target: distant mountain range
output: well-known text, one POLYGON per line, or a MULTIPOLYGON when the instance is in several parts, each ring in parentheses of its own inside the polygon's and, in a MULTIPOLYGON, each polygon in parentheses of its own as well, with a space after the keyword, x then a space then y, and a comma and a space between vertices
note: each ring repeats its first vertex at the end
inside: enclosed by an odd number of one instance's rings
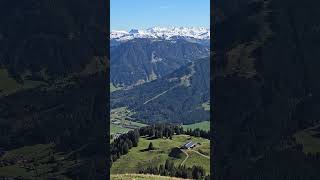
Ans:
POLYGON ((145 30, 131 29, 133 30, 127 31, 123 31, 115 30, 111 31, 110 37, 112 40, 121 41, 126 41, 131 40, 137 38, 157 38, 169 40, 175 39, 177 37, 181 37, 193 39, 204 40, 209 40, 210 38, 210 29, 206 28, 198 27, 189 28, 183 27, 152 27, 154 28, 149 28, 145 30))

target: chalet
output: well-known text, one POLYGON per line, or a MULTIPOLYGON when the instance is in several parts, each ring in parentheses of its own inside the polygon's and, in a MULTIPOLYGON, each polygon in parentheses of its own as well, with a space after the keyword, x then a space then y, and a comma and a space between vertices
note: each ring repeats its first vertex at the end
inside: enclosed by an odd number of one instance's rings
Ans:
POLYGON ((191 141, 190 141, 188 142, 182 146, 181 145, 181 149, 189 149, 194 147, 198 144, 191 141))

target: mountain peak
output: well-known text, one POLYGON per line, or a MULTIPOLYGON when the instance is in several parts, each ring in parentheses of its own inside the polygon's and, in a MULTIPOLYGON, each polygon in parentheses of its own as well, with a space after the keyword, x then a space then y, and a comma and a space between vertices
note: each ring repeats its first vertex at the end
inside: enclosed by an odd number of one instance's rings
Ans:
POLYGON ((139 30, 137 29, 131 29, 129 32, 129 34, 135 34, 139 33, 139 30))

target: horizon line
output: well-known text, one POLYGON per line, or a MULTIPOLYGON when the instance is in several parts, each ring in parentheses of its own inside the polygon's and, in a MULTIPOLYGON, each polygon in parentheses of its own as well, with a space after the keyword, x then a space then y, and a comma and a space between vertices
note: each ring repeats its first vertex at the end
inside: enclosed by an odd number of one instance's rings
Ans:
POLYGON ((152 26, 148 28, 131 28, 127 30, 121 29, 111 29, 110 27, 110 31, 123 31, 138 30, 146 30, 154 28, 202 28, 210 30, 210 25, 209 27, 203 26, 152 26))

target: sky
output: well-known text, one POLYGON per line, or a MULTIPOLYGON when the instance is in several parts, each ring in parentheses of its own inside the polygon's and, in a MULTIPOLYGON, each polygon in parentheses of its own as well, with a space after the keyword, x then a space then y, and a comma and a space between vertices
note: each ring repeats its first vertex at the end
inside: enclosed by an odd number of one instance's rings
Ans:
POLYGON ((125 30, 127 31, 133 29, 144 29, 153 27, 157 26, 162 27, 203 27, 210 28, 210 0, 110 0, 110 26, 111 30, 125 30))

